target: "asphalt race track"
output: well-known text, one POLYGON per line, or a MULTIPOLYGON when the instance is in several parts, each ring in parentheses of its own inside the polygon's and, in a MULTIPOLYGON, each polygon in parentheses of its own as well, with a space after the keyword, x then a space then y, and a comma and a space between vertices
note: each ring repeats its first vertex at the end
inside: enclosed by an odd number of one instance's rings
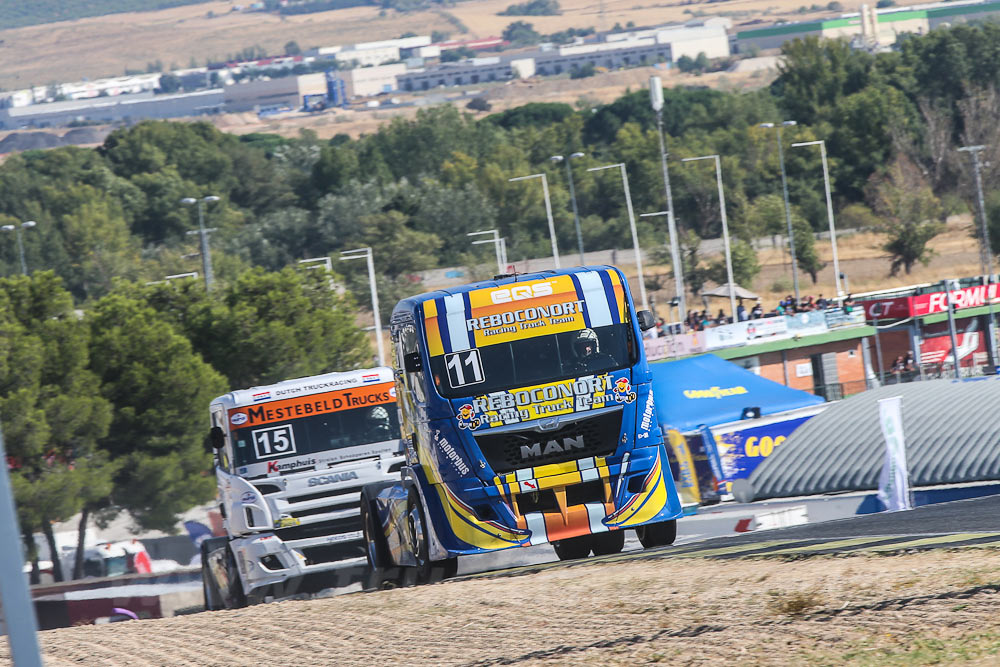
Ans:
POLYGON ((1000 494, 978 498, 928 505, 907 511, 863 515, 844 519, 716 538, 675 546, 649 550, 637 550, 615 555, 564 562, 549 562, 460 576, 459 580, 523 575, 555 567, 570 567, 589 563, 682 558, 807 557, 805 556, 863 552, 876 553, 898 552, 994 544, 1000 547, 1000 494))

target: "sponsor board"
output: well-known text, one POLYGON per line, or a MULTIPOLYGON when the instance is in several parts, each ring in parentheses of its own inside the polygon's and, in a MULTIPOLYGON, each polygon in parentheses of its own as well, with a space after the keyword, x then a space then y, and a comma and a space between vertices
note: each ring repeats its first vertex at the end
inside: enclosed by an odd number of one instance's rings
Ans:
POLYGON ((476 430, 481 427, 494 427, 632 402, 636 401, 636 395, 627 377, 614 378, 609 374, 587 376, 534 386, 494 392, 476 397, 467 402, 456 401, 457 422, 460 429, 476 430))
POLYGON ((719 451, 724 481, 727 487, 736 479, 747 478, 767 457, 771 456, 777 447, 781 446, 793 431, 813 416, 809 415, 731 431, 722 433, 715 433, 715 440, 719 451))
POLYGON ((601 270, 584 272, 500 287, 489 287, 430 300, 423 303, 424 324, 430 356, 435 356, 533 337, 620 323, 626 319, 625 289, 616 270, 601 270))
POLYGON ((229 410, 229 419, 231 424, 241 426, 257 426, 292 419, 374 405, 395 403, 395 387, 390 381, 377 384, 364 385, 322 394, 275 400, 260 404, 234 408, 229 410))

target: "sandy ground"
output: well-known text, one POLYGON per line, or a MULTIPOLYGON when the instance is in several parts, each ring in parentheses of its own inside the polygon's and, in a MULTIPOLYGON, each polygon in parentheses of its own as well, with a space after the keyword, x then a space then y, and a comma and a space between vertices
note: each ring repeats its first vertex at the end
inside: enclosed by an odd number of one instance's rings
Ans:
POLYGON ((735 25, 748 20, 763 20, 765 25, 780 16, 795 21, 835 16, 833 12, 797 14, 798 8, 813 4, 800 0, 727 0, 723 2, 695 1, 631 0, 624 2, 593 0, 561 0, 562 15, 549 17, 513 17, 496 15, 515 0, 466 0, 444 10, 401 13, 390 11, 382 13, 375 7, 362 7, 281 18, 274 14, 231 12, 233 4, 250 4, 225 0, 150 12, 120 14, 0 31, 0 88, 10 90, 51 83, 122 75, 126 69, 145 70, 147 64, 159 60, 168 68, 188 66, 193 58, 199 66, 256 45, 275 55, 282 53, 286 42, 294 40, 303 48, 396 38, 408 32, 427 34, 434 30, 448 32, 456 40, 500 35, 507 24, 521 19, 528 22, 545 35, 571 27, 610 28, 616 23, 646 26, 685 21, 698 16, 730 15, 735 25), (464 34, 455 24, 465 26, 464 34))
POLYGON ((637 664, 671 660, 686 665, 709 665, 736 659, 739 664, 776 665, 874 663, 914 651, 933 651, 945 665, 963 658, 975 664, 996 664, 1000 623, 996 610, 1000 580, 1000 553, 984 548, 889 556, 822 557, 803 560, 662 560, 588 565, 509 578, 448 582, 432 586, 314 600, 273 603, 241 610, 205 613, 159 620, 53 630, 40 634, 46 665, 238 665, 271 663, 300 665, 481 664, 637 664))

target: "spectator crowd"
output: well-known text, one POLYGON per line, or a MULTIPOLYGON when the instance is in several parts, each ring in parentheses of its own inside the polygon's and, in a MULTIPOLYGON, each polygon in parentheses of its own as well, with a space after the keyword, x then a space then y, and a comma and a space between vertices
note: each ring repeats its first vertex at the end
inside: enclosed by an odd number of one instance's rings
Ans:
MULTIPOLYGON (((756 299, 752 307, 748 310, 740 299, 736 311, 736 319, 741 322, 749 320, 821 310, 841 306, 847 313, 853 310, 854 300, 849 294, 839 303, 835 300, 824 298, 821 293, 816 298, 809 296, 796 300, 791 294, 781 299, 773 309, 764 312, 760 299, 756 299)), ((700 331, 713 327, 732 323, 733 319, 720 308, 717 315, 713 317, 707 309, 699 311, 695 310, 688 311, 683 326, 685 332, 700 331)), ((669 333, 669 329, 663 318, 658 319, 657 336, 664 336, 669 333)))

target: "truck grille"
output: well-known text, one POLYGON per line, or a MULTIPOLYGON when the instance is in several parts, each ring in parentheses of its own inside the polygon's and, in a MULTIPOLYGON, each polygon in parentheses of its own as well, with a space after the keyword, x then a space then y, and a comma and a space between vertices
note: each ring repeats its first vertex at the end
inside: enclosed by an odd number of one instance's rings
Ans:
POLYGON ((284 541, 289 541, 350 532, 362 531, 362 524, 360 515, 347 517, 275 530, 275 534, 284 541))
POLYGON ((564 424, 557 430, 545 432, 530 429, 492 434, 485 432, 475 434, 475 439, 486 460, 496 474, 507 473, 518 469, 563 462, 595 456, 608 456, 616 451, 623 413, 620 409, 594 416, 581 418, 564 424))

